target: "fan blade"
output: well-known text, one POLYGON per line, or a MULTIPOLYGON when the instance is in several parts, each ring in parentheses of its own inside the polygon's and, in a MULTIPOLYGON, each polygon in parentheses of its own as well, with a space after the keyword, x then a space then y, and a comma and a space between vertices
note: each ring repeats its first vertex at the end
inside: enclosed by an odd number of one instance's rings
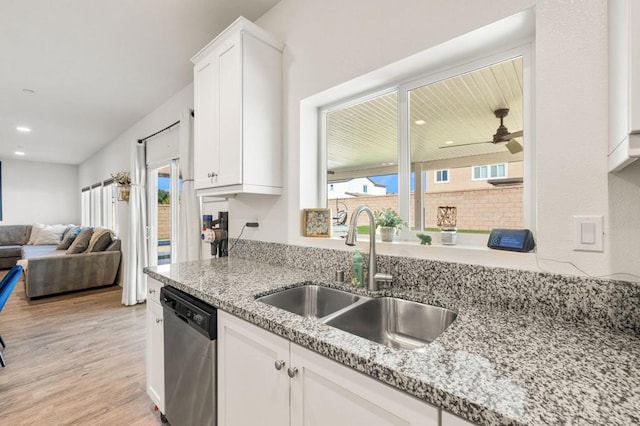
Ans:
POLYGON ((513 139, 510 140, 510 141, 506 143, 506 147, 512 155, 523 151, 523 146, 518 142, 513 139))
POLYGON ((521 137, 523 136, 523 132, 521 129, 520 131, 514 132, 509 134, 508 136, 511 138, 521 137))
POLYGON ((455 144, 440 146, 439 149, 445 148, 449 148, 466 146, 482 144, 493 143, 493 141, 486 141, 482 142, 478 142, 461 144, 455 144))

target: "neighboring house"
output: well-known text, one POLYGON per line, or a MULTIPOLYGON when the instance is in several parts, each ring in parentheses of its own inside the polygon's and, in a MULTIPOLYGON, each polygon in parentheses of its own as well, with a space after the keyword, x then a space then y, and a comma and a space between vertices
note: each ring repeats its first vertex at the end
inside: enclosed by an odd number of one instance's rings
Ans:
POLYGON ((362 177, 353 179, 330 182, 327 189, 328 199, 345 198, 350 198, 362 196, 381 195, 386 195, 387 191, 386 185, 380 184, 373 181, 367 177, 362 177))

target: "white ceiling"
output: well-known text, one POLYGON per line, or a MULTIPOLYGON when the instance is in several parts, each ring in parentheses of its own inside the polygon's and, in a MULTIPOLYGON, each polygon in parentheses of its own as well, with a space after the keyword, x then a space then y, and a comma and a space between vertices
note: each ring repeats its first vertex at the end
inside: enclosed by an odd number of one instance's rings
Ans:
MULTIPOLYGON (((485 143, 456 147, 460 144, 491 141, 500 123, 493 112, 499 108, 509 108, 509 113, 503 122, 511 133, 523 130, 523 81, 522 58, 518 57, 514 59, 413 89, 409 93, 411 162, 425 162, 428 168, 462 167, 477 162, 479 157, 486 161, 521 161, 524 153, 510 154, 503 143, 485 143), (420 120, 424 123, 416 124, 420 120)), ((327 119, 328 159, 328 170, 335 172, 334 178, 338 179, 353 175, 354 170, 377 174, 395 173, 397 169, 398 112, 396 91, 351 106, 330 112, 327 119)), ((523 144, 523 138, 518 136, 517 141, 523 144)))
POLYGON ((0 69, 0 157, 78 165, 192 81, 191 57, 240 15, 253 21, 274 6, 278 0, 30 0, 0 0, 0 55, 2 62, 0 69), (18 133, 15 126, 27 126, 33 130, 29 133, 18 133), (27 154, 17 158, 14 153, 20 145, 27 154), (22 89, 35 89, 35 94, 25 94, 22 89))

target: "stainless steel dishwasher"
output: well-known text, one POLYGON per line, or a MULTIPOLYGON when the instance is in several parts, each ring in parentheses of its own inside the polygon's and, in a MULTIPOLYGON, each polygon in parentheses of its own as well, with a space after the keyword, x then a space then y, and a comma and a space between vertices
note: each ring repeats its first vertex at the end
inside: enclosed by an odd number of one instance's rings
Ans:
POLYGON ((163 306, 164 320, 165 402, 165 415, 171 426, 215 425, 217 416, 216 401, 216 350, 217 312, 215 308, 188 294, 169 286, 164 286, 161 291, 160 299, 163 306))

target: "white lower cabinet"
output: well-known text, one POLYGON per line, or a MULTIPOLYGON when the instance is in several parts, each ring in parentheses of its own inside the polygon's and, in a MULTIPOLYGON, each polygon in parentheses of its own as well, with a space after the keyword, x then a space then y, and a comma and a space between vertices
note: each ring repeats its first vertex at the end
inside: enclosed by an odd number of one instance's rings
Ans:
POLYGON ((220 426, 237 426, 253 424, 302 426, 321 425, 344 426, 358 424, 375 425, 417 425, 426 426, 439 424, 439 409, 311 351, 224 312, 218 311, 218 421, 220 426))
POLYGON ((289 379, 286 373, 289 356, 289 342, 279 337, 258 328, 219 310, 218 319, 218 426, 239 425, 283 426, 289 424, 289 379), (274 367, 277 360, 284 360, 285 364, 279 371, 274 367))
POLYGON ((159 296, 161 288, 163 284, 147 276, 148 295, 146 305, 146 381, 147 393, 163 415, 165 413, 164 384, 164 340, 163 317, 163 309, 161 305, 159 296))

